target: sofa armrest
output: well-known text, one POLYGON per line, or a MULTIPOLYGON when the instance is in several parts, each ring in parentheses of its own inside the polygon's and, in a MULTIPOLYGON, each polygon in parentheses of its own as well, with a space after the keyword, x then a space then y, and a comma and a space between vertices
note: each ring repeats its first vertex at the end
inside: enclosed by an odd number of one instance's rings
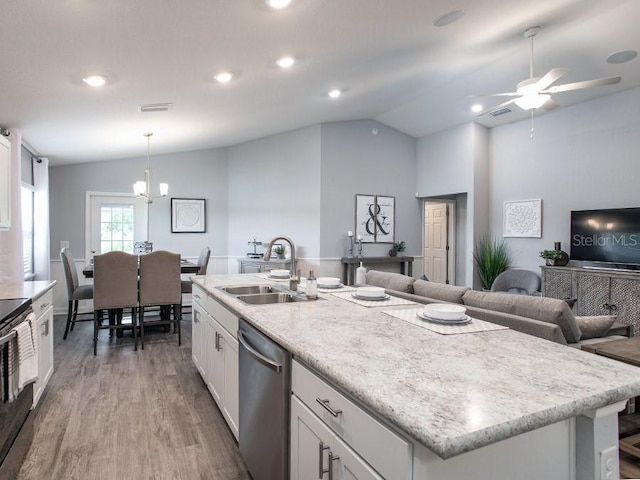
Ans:
POLYGON ((619 321, 615 321, 605 336, 620 335, 628 337, 633 337, 635 334, 634 325, 625 324, 619 321))

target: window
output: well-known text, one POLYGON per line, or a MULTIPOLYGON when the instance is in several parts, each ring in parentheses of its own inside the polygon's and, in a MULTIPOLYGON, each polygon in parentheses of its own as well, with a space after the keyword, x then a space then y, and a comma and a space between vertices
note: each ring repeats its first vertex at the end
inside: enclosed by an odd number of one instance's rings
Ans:
POLYGON ((100 253, 103 254, 112 251, 123 251, 129 253, 134 253, 134 248, 135 214, 134 205, 112 204, 102 204, 100 208, 100 253))
POLYGON ((31 280, 34 276, 34 187, 23 183, 21 187, 22 232, 23 242, 23 264, 25 280, 31 280))

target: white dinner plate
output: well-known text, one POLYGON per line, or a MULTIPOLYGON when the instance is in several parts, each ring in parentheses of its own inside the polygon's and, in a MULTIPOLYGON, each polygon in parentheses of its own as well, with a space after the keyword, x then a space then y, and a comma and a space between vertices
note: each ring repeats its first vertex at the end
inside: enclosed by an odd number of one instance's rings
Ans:
POLYGON ((340 283, 339 284, 335 284, 325 285, 318 283, 318 288, 331 289, 337 289, 342 287, 344 285, 340 283))
POLYGON ((361 296, 356 294, 358 293, 352 293, 352 297, 357 299, 360 300, 364 300, 369 301, 367 300, 375 301, 379 301, 387 299, 391 297, 387 294, 383 294, 385 295, 377 297, 369 296, 361 296))
POLYGON ((288 279, 290 276, 288 272, 286 275, 276 275, 271 273, 268 275, 270 278, 279 279, 288 279))
POLYGON ((429 317, 422 312, 417 312, 417 316, 423 320, 425 320, 434 323, 448 325, 463 325, 467 324, 471 322, 472 318, 467 315, 463 318, 455 320, 447 320, 429 317))

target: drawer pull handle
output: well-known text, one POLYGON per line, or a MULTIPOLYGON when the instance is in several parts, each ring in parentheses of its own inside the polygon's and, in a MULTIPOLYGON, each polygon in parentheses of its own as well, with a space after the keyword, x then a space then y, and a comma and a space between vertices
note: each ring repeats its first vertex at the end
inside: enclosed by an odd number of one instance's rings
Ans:
POLYGON ((320 442, 319 443, 319 462, 318 479, 322 479, 323 478, 325 473, 329 473, 331 476, 330 472, 331 468, 327 469, 324 468, 324 450, 328 450, 330 447, 325 445, 322 441, 320 442))
POLYGON ((222 348, 220 340, 222 336, 217 332, 215 332, 215 349, 219 352, 222 348))
POLYGON ((612 312, 616 312, 618 309, 617 305, 613 304, 614 305, 610 305, 610 309, 612 312))
POLYGON ((342 410, 334 410, 334 409, 330 407, 329 403, 330 403, 328 399, 323 399, 317 398, 316 400, 323 408, 329 412, 332 416, 337 418, 342 412, 342 410))
POLYGON ((337 460, 341 457, 333 455, 333 452, 329 451, 329 462, 328 469, 329 477, 328 475, 329 480, 333 480, 333 462, 337 460))
POLYGON ((201 297, 197 294, 193 294, 193 297, 199 300, 201 297))
POLYGON ((49 303, 43 303, 40 307, 40 311, 42 311, 46 309, 47 307, 48 309, 49 303))

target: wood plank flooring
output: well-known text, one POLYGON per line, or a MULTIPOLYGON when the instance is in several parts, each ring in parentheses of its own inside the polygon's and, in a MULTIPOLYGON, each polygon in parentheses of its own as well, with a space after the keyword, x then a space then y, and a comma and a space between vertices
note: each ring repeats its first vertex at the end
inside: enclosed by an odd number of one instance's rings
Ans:
POLYGON ((145 349, 134 352, 132 335, 127 331, 124 338, 109 340, 108 331, 100 331, 97 357, 92 356, 92 322, 78 323, 65 341, 61 340, 65 321, 63 316, 55 318, 55 372, 37 409, 32 413, 35 427, 34 440, 18 476, 18 480, 62 479, 120 480, 125 479, 251 480, 245 468, 235 440, 191 360, 191 318, 189 314, 183 319, 182 346, 177 346, 177 335, 155 331, 145 331, 145 349))

